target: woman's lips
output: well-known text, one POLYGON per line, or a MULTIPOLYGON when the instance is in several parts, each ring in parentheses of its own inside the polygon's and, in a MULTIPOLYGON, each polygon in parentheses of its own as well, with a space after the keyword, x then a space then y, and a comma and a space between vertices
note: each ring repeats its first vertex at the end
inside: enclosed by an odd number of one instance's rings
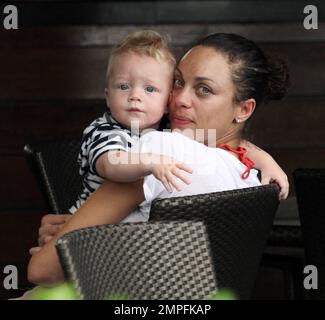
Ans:
POLYGON ((180 125, 186 125, 192 123, 193 121, 189 119, 184 117, 174 116, 172 120, 175 123, 173 124, 180 125))

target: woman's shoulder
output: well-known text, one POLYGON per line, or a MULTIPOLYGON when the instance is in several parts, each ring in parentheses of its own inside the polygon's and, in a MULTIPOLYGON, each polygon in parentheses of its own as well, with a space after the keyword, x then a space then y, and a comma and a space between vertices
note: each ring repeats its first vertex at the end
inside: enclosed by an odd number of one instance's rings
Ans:
MULTIPOLYGON (((159 153, 172 156, 176 156, 180 154, 184 154, 189 151, 189 149, 193 150, 193 144, 196 141, 193 141, 181 134, 176 132, 164 131, 149 131, 142 135, 139 140, 140 152, 148 152, 159 153)), ((138 148, 136 145, 134 148, 138 148)))
POLYGON ((140 141, 143 142, 162 141, 175 141, 175 139, 180 140, 182 140, 187 137, 185 137, 182 135, 176 132, 173 132, 169 130, 164 131, 150 130, 151 131, 147 131, 143 134, 141 134, 140 141))

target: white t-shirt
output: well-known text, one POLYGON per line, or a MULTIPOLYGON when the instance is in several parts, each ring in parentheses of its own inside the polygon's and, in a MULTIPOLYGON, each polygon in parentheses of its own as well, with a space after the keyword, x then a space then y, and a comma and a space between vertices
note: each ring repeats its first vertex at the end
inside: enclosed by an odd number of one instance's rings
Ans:
POLYGON ((184 172, 191 179, 191 184, 187 185, 180 180, 178 181, 183 189, 179 192, 175 190, 171 193, 167 191, 161 182, 151 175, 145 177, 143 187, 145 199, 134 212, 133 212, 121 222, 129 222, 148 221, 151 203, 155 198, 166 198, 183 196, 230 190, 251 187, 261 185, 257 175, 257 170, 251 169, 248 179, 242 179, 241 175, 247 168, 244 164, 239 161, 234 155, 222 149, 208 147, 177 132, 164 132, 154 131, 143 135, 138 142, 131 149, 132 152, 157 153, 173 157, 178 161, 183 162, 190 166, 193 170, 192 174, 184 172))

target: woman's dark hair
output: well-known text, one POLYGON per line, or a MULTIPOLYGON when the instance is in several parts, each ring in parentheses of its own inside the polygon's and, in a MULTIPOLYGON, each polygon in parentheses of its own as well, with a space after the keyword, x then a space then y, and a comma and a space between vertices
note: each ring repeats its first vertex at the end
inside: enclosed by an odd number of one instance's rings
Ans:
POLYGON ((266 57, 260 48, 254 42, 236 34, 216 33, 207 36, 196 43, 195 46, 201 46, 213 48, 217 51, 225 55, 229 62, 232 73, 232 79, 236 87, 236 90, 234 99, 236 103, 252 98, 254 98, 257 106, 270 100, 278 100, 285 96, 288 90, 290 85, 288 69, 284 61, 277 58, 266 57))

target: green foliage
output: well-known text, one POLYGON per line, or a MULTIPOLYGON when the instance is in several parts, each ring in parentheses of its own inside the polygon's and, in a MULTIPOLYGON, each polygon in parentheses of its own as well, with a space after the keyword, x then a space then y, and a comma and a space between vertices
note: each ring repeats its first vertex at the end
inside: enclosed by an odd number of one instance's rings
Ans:
POLYGON ((126 294, 122 294, 116 293, 118 294, 111 294, 108 296, 103 299, 105 300, 134 300, 134 299, 130 297, 126 294))
POLYGON ((208 300, 237 300, 237 298, 236 296, 231 290, 227 289, 221 289, 215 293, 211 294, 208 300))
POLYGON ((31 296, 31 300, 80 300, 80 298, 76 290, 72 284, 66 282, 57 285, 53 287, 37 287, 33 292, 31 296))
MULTIPOLYGON (((71 283, 65 282, 52 287, 38 287, 34 289, 31 295, 31 300, 80 300, 80 297, 75 288, 71 283)), ((231 290, 227 289, 222 289, 212 294, 208 298, 208 300, 237 300, 236 296, 231 290)), ((104 298, 104 300, 133 300, 135 299, 123 293, 113 293, 104 298)))

